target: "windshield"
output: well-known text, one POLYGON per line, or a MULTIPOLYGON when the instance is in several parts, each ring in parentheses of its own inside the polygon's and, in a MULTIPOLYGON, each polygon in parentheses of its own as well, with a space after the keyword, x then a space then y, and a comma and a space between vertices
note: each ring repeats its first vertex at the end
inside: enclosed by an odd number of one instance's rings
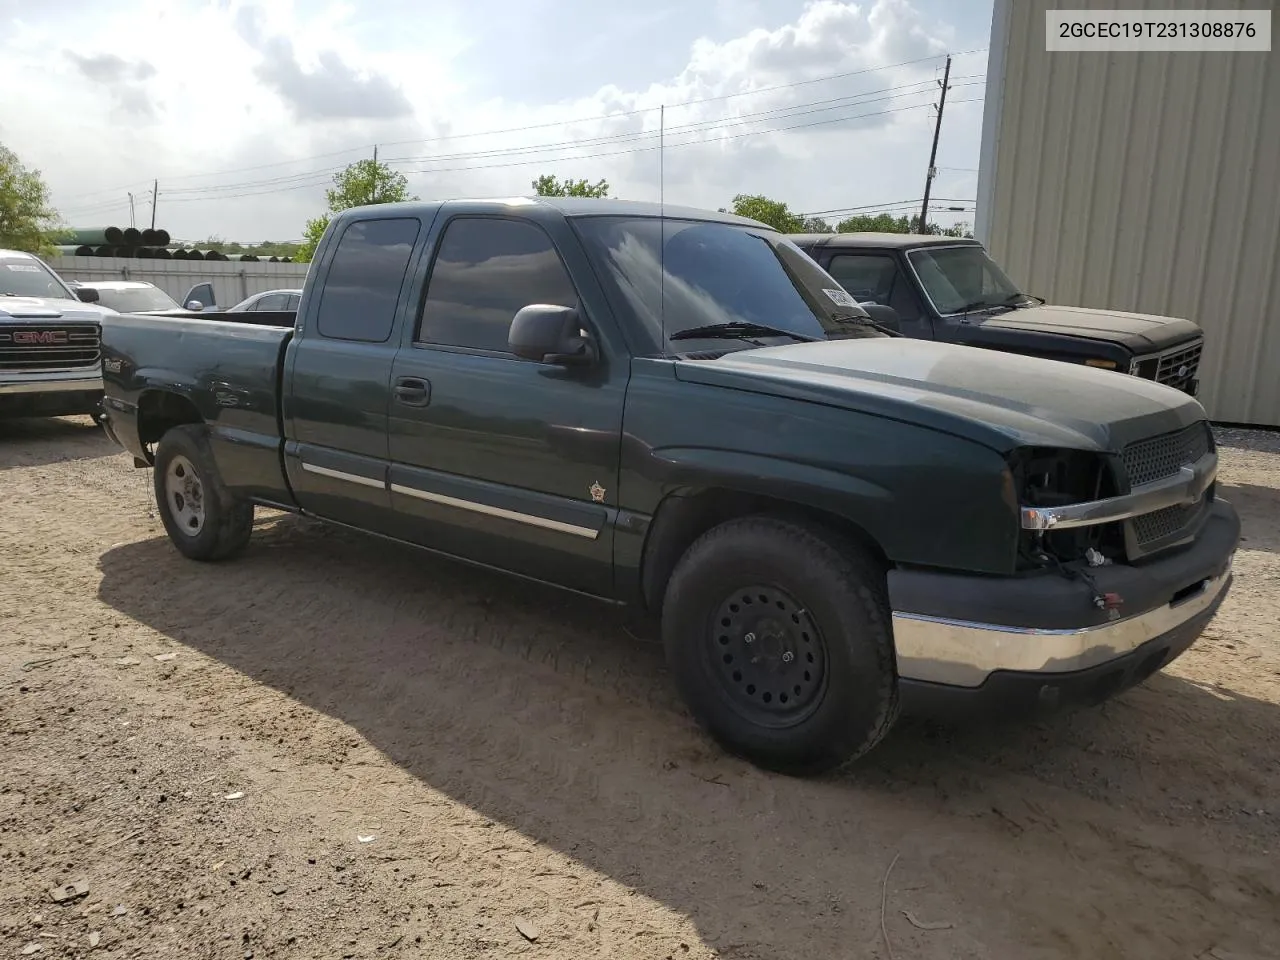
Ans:
POLYGON ((60 299, 76 299, 59 280, 40 260, 33 257, 0 254, 0 295, 60 299))
POLYGON ((1026 298, 979 245, 965 245, 911 251, 909 257, 925 291, 938 313, 944 315, 991 307, 1015 305, 1026 298))
POLYGON ((160 289, 152 286, 140 287, 99 289, 99 304, 121 313, 141 312, 157 310, 168 310, 178 308, 178 304, 160 289))
MULTIPOLYGON (((721 223, 643 218, 581 218, 574 221, 613 296, 622 302, 668 354, 709 347, 710 342, 699 338, 669 342, 671 335, 690 328, 719 324, 761 324, 810 337, 881 337, 852 298, 810 258, 789 241, 772 231, 721 223), (663 251, 659 254, 659 237, 664 235, 663 251)), ((715 341, 716 351, 749 347, 751 342, 715 341)), ((778 339, 764 334, 754 340, 778 339)))

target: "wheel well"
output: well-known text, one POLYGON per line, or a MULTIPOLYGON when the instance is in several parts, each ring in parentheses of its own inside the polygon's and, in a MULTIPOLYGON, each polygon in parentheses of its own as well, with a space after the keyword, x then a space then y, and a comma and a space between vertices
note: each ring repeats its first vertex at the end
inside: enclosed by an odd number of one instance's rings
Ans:
POLYGON ((150 447, 159 441, 168 430, 176 426, 201 423, 203 419, 196 407, 189 399, 177 394, 161 391, 151 391, 143 394, 139 401, 138 418, 139 438, 150 454, 150 447))
POLYGON ((724 488, 711 488, 688 494, 672 494, 659 505, 644 551, 641 578, 642 599, 646 608, 654 612, 660 608, 666 585, 680 558, 697 539, 712 528, 729 520, 755 515, 770 515, 815 525, 865 549, 885 567, 892 565, 879 544, 862 527, 845 517, 791 501, 724 488))

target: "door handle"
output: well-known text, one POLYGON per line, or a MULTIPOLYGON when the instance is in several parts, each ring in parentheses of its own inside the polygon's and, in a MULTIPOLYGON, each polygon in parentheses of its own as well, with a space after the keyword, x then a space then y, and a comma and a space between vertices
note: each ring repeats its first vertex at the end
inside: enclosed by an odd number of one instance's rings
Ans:
POLYGON ((402 377, 397 379, 394 389, 394 394, 397 401, 408 406, 426 407, 429 403, 431 392, 429 381, 421 378, 409 377, 402 377))

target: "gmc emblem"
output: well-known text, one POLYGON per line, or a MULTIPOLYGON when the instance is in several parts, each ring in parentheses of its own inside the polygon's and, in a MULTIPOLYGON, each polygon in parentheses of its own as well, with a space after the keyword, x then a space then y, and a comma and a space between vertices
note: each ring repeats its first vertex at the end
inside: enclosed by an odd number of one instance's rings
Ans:
POLYGON ((13 338, 15 344, 42 345, 50 345, 67 344, 69 336, 67 331, 59 330, 57 331, 15 331, 13 338))

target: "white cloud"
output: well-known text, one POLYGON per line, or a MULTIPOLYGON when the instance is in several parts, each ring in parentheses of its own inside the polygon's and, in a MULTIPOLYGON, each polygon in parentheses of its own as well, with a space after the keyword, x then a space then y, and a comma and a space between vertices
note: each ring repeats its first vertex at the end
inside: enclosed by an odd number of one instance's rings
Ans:
MULTIPOLYGON (((476 96, 474 89, 495 89, 475 70, 504 71, 503 49, 486 50, 482 19, 501 16, 503 3, 469 15, 447 7, 427 19, 406 17, 393 4, 377 15, 366 5, 334 4, 318 8, 287 0, 137 0, 128 6, 98 5, 68 34, 63 18, 17 20, 0 28, 0 88, 24 92, 0 105, 0 140, 45 174, 67 219, 77 224, 127 220, 127 191, 143 192, 160 179, 159 223, 178 236, 200 239, 213 234, 244 240, 298 237, 307 218, 320 210, 330 174, 379 144, 379 154, 409 176, 412 190, 423 197, 524 194, 540 173, 609 180, 618 196, 655 200, 658 193, 658 105, 666 104, 665 194, 669 201, 711 207, 726 205, 736 192, 764 193, 788 201, 795 210, 818 210, 913 198, 920 195, 942 56, 955 44, 954 26, 930 21, 907 0, 857 4, 823 0, 806 3, 786 23, 768 28, 739 22, 736 37, 694 40, 680 72, 631 89, 605 84, 586 96, 550 102, 538 95, 538 79, 527 70, 514 70, 501 98, 476 96)), ((976 168, 981 102, 984 53, 956 58, 938 165, 976 168)), ((945 169, 934 187, 935 196, 972 198, 976 173, 945 169)), ((707 24, 723 34, 735 5, 719 3, 707 24)), ((623 51, 632 77, 643 51, 623 51)))

